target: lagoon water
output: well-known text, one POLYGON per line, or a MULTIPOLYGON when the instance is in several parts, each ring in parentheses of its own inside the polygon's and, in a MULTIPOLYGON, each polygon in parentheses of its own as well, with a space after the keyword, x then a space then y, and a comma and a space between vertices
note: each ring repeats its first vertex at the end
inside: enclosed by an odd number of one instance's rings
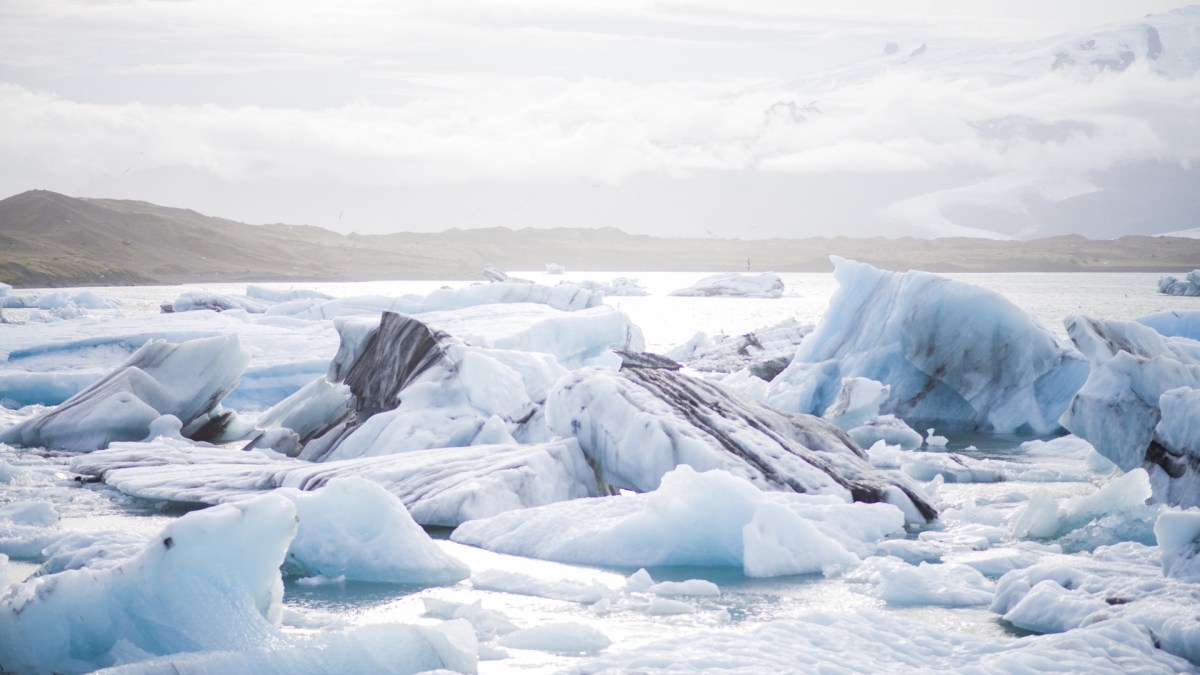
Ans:
MULTIPOLYGON (((1022 639, 1023 632, 1006 624, 985 606, 954 607, 889 605, 872 591, 873 585, 819 575, 748 580, 738 569, 663 568, 649 570, 656 580, 708 579, 722 587, 720 597, 687 599, 693 611, 665 617, 648 614, 642 601, 626 597, 604 609, 568 601, 475 588, 469 580, 448 587, 422 588, 354 583, 307 585, 287 580, 285 626, 290 633, 307 634, 378 622, 433 623, 426 613, 426 599, 472 604, 502 612, 520 628, 567 621, 596 627, 614 642, 604 654, 620 653, 668 638, 681 638, 702 631, 751 631, 768 621, 804 615, 816 608, 848 612, 1001 642, 1022 639)), ((569 272, 564 275, 517 271, 511 275, 550 284, 563 280, 608 280, 618 276, 634 276, 651 292, 648 296, 607 298, 606 302, 626 312, 642 328, 650 351, 663 351, 688 339, 696 332, 740 334, 793 317, 803 323, 817 323, 838 287, 831 274, 783 274, 786 295, 778 300, 668 297, 669 291, 689 286, 704 275, 697 273, 629 273, 569 272)), ((1200 310, 1200 298, 1167 297, 1156 293, 1157 274, 1095 274, 958 274, 946 276, 994 289, 1037 317, 1049 329, 1064 336, 1062 319, 1070 313, 1125 320, 1160 311, 1200 310)), ((46 499, 58 506, 66 530, 123 529, 152 532, 187 509, 122 496, 106 486, 73 484, 64 453, 23 451, 0 445, 0 458, 13 467, 14 482, 0 486, 0 505, 26 499, 46 499)), ((995 513, 1010 515, 1039 490, 1058 498, 1092 493, 1108 476, 1089 471, 1082 460, 1027 455, 1019 447, 1024 438, 951 436, 947 450, 1024 465, 1043 465, 1049 478, 981 483, 939 483, 931 486, 943 511, 988 507, 995 513)), ((471 566, 475 574, 492 568, 551 580, 572 580, 620 589, 631 569, 598 569, 536 561, 483 551, 444 540, 439 545, 471 566)), ((151 314, 186 290, 203 289, 229 293, 243 292, 245 284, 195 284, 183 286, 97 288, 96 293, 120 301, 120 309, 89 312, 94 316, 151 314)), ((585 657, 510 647, 479 663, 481 673, 529 673, 589 669, 585 657)), ((424 281, 262 284, 280 288, 312 288, 335 296, 425 293, 443 285, 462 286, 473 280, 450 282, 424 281)), ((941 538, 970 537, 970 517, 939 524, 941 538)), ((1123 536, 1152 545, 1151 524, 1134 524, 1123 536)), ((10 582, 30 574, 37 565, 15 559, 7 569, 10 582)), ((0 410, 0 428, 32 415, 36 410, 0 410)), ((4 310, 10 319, 29 320, 33 310, 4 310)), ((1010 540, 993 544, 992 550, 1014 549, 1023 544, 1010 540)))

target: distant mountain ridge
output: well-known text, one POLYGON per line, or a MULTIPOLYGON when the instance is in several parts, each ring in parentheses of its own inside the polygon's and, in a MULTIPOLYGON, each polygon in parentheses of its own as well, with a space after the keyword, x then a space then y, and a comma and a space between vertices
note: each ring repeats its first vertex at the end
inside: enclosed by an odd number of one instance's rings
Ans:
POLYGON ((539 269, 549 261, 575 269, 606 271, 830 271, 829 255, 835 254, 891 269, 923 269, 933 271, 1186 271, 1200 266, 1200 239, 1133 236, 1109 241, 1070 236, 1024 241, 1003 241, 963 238, 932 239, 832 238, 745 240, 705 238, 662 238, 628 234, 614 228, 480 229, 382 235, 343 235, 313 226, 253 225, 138 201, 76 198, 38 189, 0 200, 0 281, 19 287, 293 280, 472 279, 488 265, 509 269, 539 269))

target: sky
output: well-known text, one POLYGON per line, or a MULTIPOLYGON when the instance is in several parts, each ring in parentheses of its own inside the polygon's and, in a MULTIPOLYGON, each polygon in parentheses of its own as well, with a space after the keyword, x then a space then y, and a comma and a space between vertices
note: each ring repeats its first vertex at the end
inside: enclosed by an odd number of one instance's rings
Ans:
POLYGON ((830 4, 803 1, 493 0, 338 1, 148 0, 6 0, 0 4, 0 198, 38 187, 76 196, 138 199, 252 223, 286 222, 368 233, 484 227, 609 226, 652 235, 741 237, 968 235, 1027 238, 1075 232, 1095 237, 1183 230, 1200 226, 1194 164, 1200 155, 1200 7, 1171 12, 1178 2, 863 0, 830 4))

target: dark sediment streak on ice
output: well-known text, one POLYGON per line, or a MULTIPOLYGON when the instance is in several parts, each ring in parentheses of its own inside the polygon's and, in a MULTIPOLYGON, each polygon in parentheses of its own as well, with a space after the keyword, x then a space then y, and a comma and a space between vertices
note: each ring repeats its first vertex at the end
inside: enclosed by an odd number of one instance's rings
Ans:
POLYGON ((898 477, 892 478, 870 466, 863 451, 841 430, 818 417, 782 413, 716 384, 664 368, 644 367, 627 360, 619 374, 599 370, 575 374, 552 395, 551 427, 557 432, 576 436, 603 481, 618 481, 610 487, 645 490, 655 488, 663 470, 673 468, 676 464, 698 462, 695 468, 729 468, 770 489, 807 493, 843 489, 855 500, 869 502, 908 500, 924 520, 937 518, 937 510, 898 477), (630 387, 636 387, 654 400, 646 400, 630 387), (661 402, 670 412, 655 410, 661 402))

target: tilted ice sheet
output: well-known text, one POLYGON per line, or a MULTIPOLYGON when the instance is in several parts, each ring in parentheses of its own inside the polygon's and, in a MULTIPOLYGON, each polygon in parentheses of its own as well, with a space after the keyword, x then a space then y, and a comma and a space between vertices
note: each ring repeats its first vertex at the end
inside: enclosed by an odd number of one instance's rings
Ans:
POLYGON ((87 451, 101 449, 116 441, 132 441, 147 438, 156 419, 172 415, 186 428, 205 424, 207 417, 216 413, 217 405, 235 386, 250 357, 235 335, 194 339, 177 345, 157 340, 145 344, 115 371, 47 413, 0 432, 0 442, 25 446, 87 451))
POLYGON ((509 510, 597 495, 592 471, 573 439, 534 445, 481 446, 424 450, 394 455, 318 463, 271 458, 261 453, 198 447, 178 441, 161 440, 149 443, 115 444, 111 449, 75 458, 71 469, 86 475, 102 476, 106 483, 130 495, 178 502, 221 503, 285 486, 311 491, 340 476, 359 476, 378 483, 402 501, 418 524, 450 526, 509 510))
POLYGON ((765 399, 782 410, 821 413, 834 402, 843 378, 860 375, 891 386, 891 395, 882 409, 920 428, 930 427, 1044 433, 1057 429, 1060 414, 1087 375, 1087 363, 1024 311, 993 291, 923 272, 894 273, 878 270, 868 265, 833 257, 839 288, 821 322, 802 343, 791 365, 771 382, 765 399))
POLYGON ((901 506, 910 520, 924 522, 936 513, 906 479, 871 468, 863 452, 845 434, 821 418, 783 414, 720 385, 667 369, 625 366, 618 372, 600 368, 580 369, 560 379, 546 402, 547 423, 554 433, 574 437, 597 468, 598 477, 609 487, 647 491, 657 488, 663 475, 682 463, 698 470, 722 469, 768 489, 831 495, 863 501, 884 501, 901 506))

